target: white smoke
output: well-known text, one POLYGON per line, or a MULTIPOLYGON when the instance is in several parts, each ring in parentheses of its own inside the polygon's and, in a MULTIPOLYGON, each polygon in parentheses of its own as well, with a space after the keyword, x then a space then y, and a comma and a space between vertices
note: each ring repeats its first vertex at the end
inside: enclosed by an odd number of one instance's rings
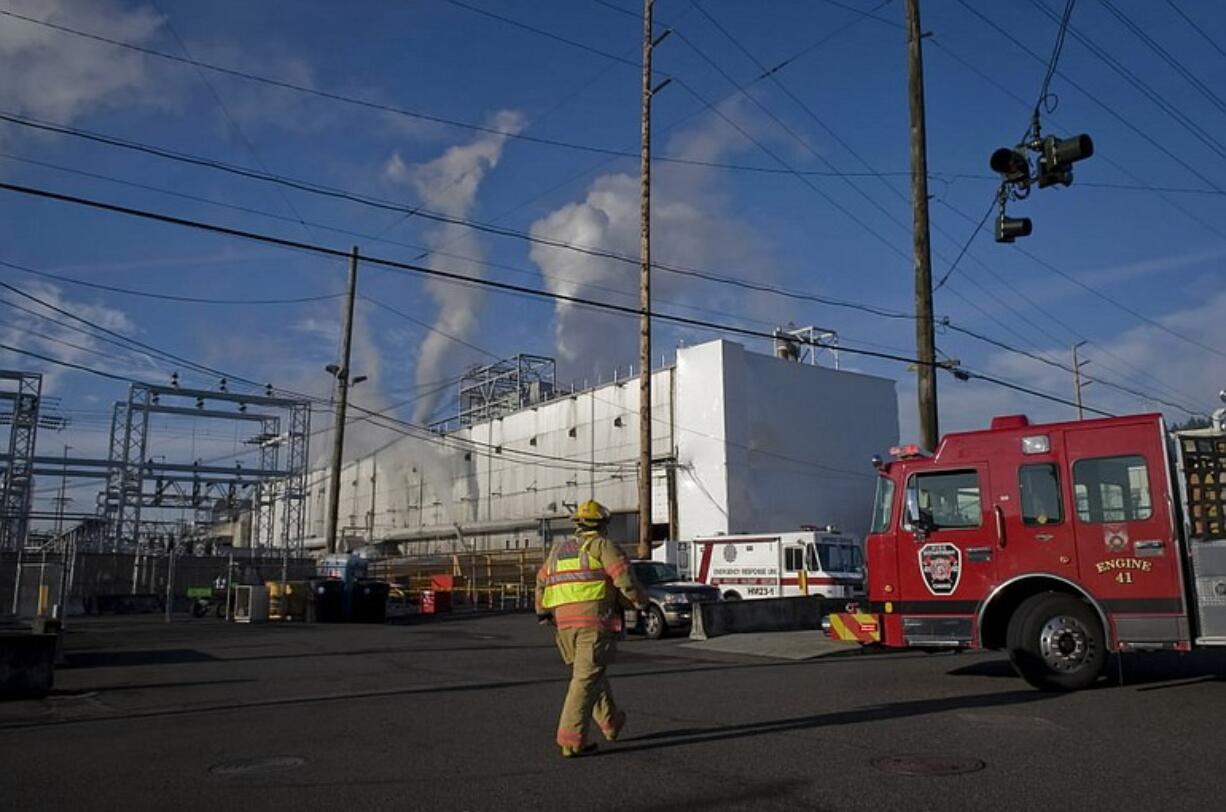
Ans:
MULTIPOLYGON (((652 197, 652 253, 656 263, 716 270, 723 274, 761 279, 773 275, 772 263, 752 227, 737 219, 719 178, 709 168, 671 165, 654 169, 652 197)), ((637 258, 640 250, 640 183, 637 174, 616 173, 600 176, 591 183, 583 200, 567 204, 536 221, 530 230, 534 237, 589 247, 637 258)), ((637 359, 637 321, 560 301, 555 306, 554 347, 567 375, 602 376, 637 359)), ((544 276, 546 285, 552 292, 638 307, 639 271, 636 263, 619 261, 536 243, 529 254, 544 276)), ((775 300, 773 312, 759 296, 732 290, 687 276, 656 270, 652 277, 653 312, 672 311, 713 321, 730 322, 728 317, 693 311, 693 307, 714 308, 786 322, 792 315, 775 300)), ((714 161, 744 147, 746 141, 724 122, 713 118, 673 138, 667 152, 695 160, 714 161)), ((657 325, 654 360, 665 354, 677 332, 664 333, 657 325)), ((725 115, 739 115, 736 104, 723 107, 725 115)), ((705 332, 693 337, 703 341, 714 336, 705 332)))
MULTIPOLYGON (((505 110, 494 115, 489 125, 498 133, 483 133, 468 144, 453 146, 431 162, 410 167, 395 153, 384 166, 384 177, 391 181, 411 185, 426 208, 459 218, 467 217, 471 212, 482 180, 500 161, 507 137, 521 131, 525 123, 521 113, 505 110)), ((432 278, 426 282, 426 288, 439 308, 431 331, 422 342, 415 367, 415 382, 419 387, 443 379, 458 366, 447 359, 463 359, 464 349, 456 340, 466 340, 472 336, 482 298, 481 289, 432 278)), ((455 258, 462 255, 479 261, 485 257, 483 247, 472 230, 460 225, 445 224, 426 233, 426 243, 436 251, 427 258, 428 266, 474 278, 483 276, 479 262, 455 258)), ((420 398, 414 409, 414 422, 421 422, 429 418, 437 407, 440 395, 436 393, 420 398)))

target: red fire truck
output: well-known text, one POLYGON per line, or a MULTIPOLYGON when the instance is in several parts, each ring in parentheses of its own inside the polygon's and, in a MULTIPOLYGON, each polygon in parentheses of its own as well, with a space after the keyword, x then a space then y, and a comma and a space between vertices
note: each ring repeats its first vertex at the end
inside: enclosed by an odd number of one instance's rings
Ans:
POLYGON ((831 614, 827 628, 831 637, 896 646, 1006 649, 1019 675, 1038 688, 1069 691, 1090 685, 1102 672, 1107 653, 1226 645, 1226 438, 1218 418, 1214 428, 1168 435, 1161 414, 1148 414, 1033 426, 1025 416, 997 417, 988 430, 947 435, 931 457, 913 446, 894 449, 892 462, 873 459, 880 475, 871 531, 866 540, 869 583, 867 612, 831 614))

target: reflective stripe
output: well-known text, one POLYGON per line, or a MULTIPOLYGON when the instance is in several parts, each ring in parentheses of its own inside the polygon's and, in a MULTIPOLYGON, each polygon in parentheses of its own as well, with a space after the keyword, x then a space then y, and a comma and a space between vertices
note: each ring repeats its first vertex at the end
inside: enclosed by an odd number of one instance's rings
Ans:
POLYGON ((616 577, 624 573, 629 567, 629 563, 628 559, 623 558, 608 565, 605 569, 609 576, 616 577))
POLYGON ((546 577, 544 580, 547 585, 553 585, 563 583, 569 583, 595 581, 603 581, 605 576, 600 571, 579 571, 575 572, 560 572, 546 577))
POLYGON ((545 565, 541 579, 543 583, 542 606, 547 609, 574 603, 598 602, 604 599, 607 593, 607 579, 603 570, 603 564, 594 556, 589 554, 587 546, 598 537, 592 536, 579 545, 570 539, 554 549, 545 565))
POLYGON ((605 579, 573 583, 566 583, 546 586, 542 602, 545 608, 553 608, 561 605, 573 603, 598 602, 602 600, 606 593, 606 586, 605 579))
POLYGON ((556 740, 559 745, 575 747, 581 747, 583 743, 583 736, 581 732, 576 732, 562 729, 558 729, 556 737, 556 740))

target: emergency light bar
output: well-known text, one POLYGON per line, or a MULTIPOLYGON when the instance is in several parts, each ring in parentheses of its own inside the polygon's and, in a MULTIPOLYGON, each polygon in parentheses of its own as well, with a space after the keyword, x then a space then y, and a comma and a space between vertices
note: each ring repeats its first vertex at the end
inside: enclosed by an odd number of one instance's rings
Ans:
POLYGON ((909 445, 895 446, 890 449, 891 456, 900 459, 916 458, 926 456, 925 451, 917 444, 907 444, 909 445))

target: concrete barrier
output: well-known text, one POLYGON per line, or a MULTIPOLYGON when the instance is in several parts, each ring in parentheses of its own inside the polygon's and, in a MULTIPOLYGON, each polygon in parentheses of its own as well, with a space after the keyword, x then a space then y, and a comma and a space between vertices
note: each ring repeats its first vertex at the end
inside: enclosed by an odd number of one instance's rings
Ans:
POLYGON ((690 638, 702 640, 721 635, 748 632, 788 631, 820 628, 821 617, 826 613, 825 600, 819 596, 724 601, 700 604, 694 608, 690 638))
POLYGON ((50 692, 53 684, 55 654, 58 634, 35 634, 28 631, 0 631, 0 699, 43 696, 50 692))

